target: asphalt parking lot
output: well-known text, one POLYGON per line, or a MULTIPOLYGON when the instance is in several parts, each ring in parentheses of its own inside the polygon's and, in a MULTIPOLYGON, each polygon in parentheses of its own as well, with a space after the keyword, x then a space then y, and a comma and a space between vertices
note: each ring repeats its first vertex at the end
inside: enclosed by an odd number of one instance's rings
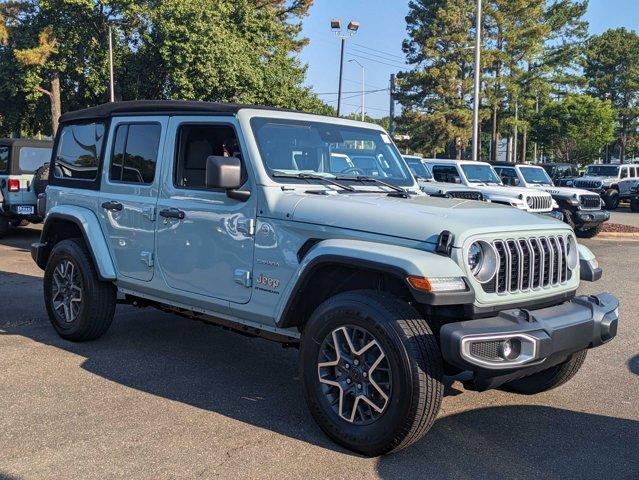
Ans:
POLYGON ((606 271, 600 283, 583 285, 580 294, 608 290, 621 297, 621 323, 616 341, 590 352, 583 368, 571 382, 557 390, 530 397, 495 391, 482 393, 466 392, 458 382, 449 387, 437 423, 425 438, 410 449, 382 458, 370 459, 351 454, 330 442, 314 424, 303 402, 296 364, 297 352, 262 340, 242 337, 220 329, 155 311, 120 307, 110 331, 98 341, 78 345, 59 339, 48 323, 42 299, 41 272, 32 262, 27 246, 38 238, 38 229, 19 229, 0 241, 0 286, 3 307, 0 311, 0 478, 259 478, 446 478, 465 479, 522 478, 639 479, 639 241, 585 240, 606 271))
POLYGON ((639 214, 631 212, 628 204, 622 204, 619 208, 611 212, 610 222, 613 223, 628 225, 633 226, 639 228, 639 214))

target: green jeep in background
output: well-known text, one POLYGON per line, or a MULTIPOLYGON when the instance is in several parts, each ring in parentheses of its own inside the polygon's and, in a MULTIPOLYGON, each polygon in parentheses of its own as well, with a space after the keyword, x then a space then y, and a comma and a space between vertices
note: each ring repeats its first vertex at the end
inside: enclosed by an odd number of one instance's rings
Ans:
POLYGON ((580 280, 597 280, 602 273, 592 252, 578 244, 569 225, 508 206, 460 199, 431 197, 422 193, 391 138, 380 126, 350 120, 261 107, 200 102, 144 101, 113 103, 62 115, 45 199, 46 216, 40 240, 31 247, 32 258, 44 271, 44 301, 51 323, 60 336, 71 341, 93 340, 106 333, 118 303, 154 308, 299 348, 300 379, 311 415, 326 434, 345 447, 371 457, 401 449, 420 439, 435 422, 443 397, 445 376, 465 375, 467 389, 502 388, 527 395, 561 386, 579 371, 588 350, 612 340, 618 328, 618 300, 609 293, 577 297, 580 280), (331 158, 375 158, 375 174, 369 175, 354 161, 347 171, 331 172, 331 158))
POLYGON ((10 228, 24 225, 28 222, 33 223, 38 223, 42 221, 42 217, 37 213, 37 194, 34 182, 34 173, 50 161, 53 142, 45 140, 23 139, 0 139, 0 238, 6 235, 10 228))

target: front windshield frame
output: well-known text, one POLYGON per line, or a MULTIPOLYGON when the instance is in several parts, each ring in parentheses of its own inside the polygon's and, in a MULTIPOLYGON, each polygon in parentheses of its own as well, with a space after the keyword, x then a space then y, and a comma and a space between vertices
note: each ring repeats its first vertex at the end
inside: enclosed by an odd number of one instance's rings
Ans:
POLYGON ((462 172, 466 178, 469 183, 478 183, 491 184, 504 185, 500 177, 491 165, 483 164, 471 164, 469 163, 460 165, 462 172), (469 175, 470 169, 476 169, 479 168, 486 171, 490 171, 491 175, 484 177, 486 179, 478 179, 469 175))
POLYGON ((553 186, 552 180, 545 169, 541 167, 531 166, 521 166, 519 168, 520 172, 526 183, 537 185, 546 185, 553 186), (532 177, 527 177, 527 172, 528 174, 540 171, 541 175, 541 179, 536 179, 532 177))
POLYGON ((589 165, 586 169, 585 175, 589 176, 619 177, 620 165, 589 165))
MULTIPOLYGON (((365 138, 373 138, 374 150, 354 148, 349 149, 341 148, 332 148, 332 144, 323 140, 324 144, 317 147, 321 149, 326 148, 327 152, 326 158, 330 158, 332 153, 344 154, 350 157, 359 155, 364 156, 373 155, 382 165, 385 161, 389 168, 383 172, 397 174, 396 176, 376 175, 367 175, 371 178, 378 179, 398 187, 415 187, 415 180, 411 172, 401 154, 386 132, 379 129, 349 125, 343 123, 309 119, 296 119, 262 116, 252 116, 250 120, 251 131, 261 158, 262 167, 270 179, 277 183, 311 183, 325 186, 321 181, 308 178, 295 178, 295 174, 307 174, 315 176, 323 176, 330 179, 338 179, 340 183, 377 190, 380 186, 369 183, 364 184, 356 178, 359 174, 337 172, 319 171, 312 169, 298 169, 272 168, 267 161, 267 153, 259 133, 259 129, 268 124, 307 127, 311 128, 324 126, 333 130, 337 129, 341 135, 354 132, 361 133, 362 139, 346 141, 364 144, 365 138), (378 159, 378 153, 381 148, 388 158, 378 159)), ((326 160, 319 159, 320 164, 326 160)))

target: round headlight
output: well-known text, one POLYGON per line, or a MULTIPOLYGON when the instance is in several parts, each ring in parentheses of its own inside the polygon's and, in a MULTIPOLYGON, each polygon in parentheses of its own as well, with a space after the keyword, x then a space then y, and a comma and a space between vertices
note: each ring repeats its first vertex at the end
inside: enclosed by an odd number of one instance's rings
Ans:
POLYGON ((534 204, 534 199, 532 197, 528 197, 527 200, 527 204, 529 208, 532 208, 534 204))
POLYGON ((567 264, 570 270, 574 270, 577 266, 579 262, 579 255, 577 243, 573 236, 568 236, 566 246, 567 264))
POLYGON ((469 246, 467 253, 467 263, 470 270, 474 277, 481 283, 485 283, 491 280, 497 272, 498 264, 498 259, 497 254, 493 246, 484 241, 476 241, 469 246))
POLYGON ((473 243, 470 247, 468 253, 468 264, 473 275, 476 275, 481 268, 483 261, 483 250, 479 243, 473 243))

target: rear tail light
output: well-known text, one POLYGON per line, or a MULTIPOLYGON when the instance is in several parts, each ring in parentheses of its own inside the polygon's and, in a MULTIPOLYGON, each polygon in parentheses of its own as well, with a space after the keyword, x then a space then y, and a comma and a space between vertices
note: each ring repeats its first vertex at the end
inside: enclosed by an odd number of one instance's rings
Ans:
POLYGON ((11 192, 18 192, 20 189, 20 180, 18 179, 9 179, 8 182, 8 191, 11 192))

